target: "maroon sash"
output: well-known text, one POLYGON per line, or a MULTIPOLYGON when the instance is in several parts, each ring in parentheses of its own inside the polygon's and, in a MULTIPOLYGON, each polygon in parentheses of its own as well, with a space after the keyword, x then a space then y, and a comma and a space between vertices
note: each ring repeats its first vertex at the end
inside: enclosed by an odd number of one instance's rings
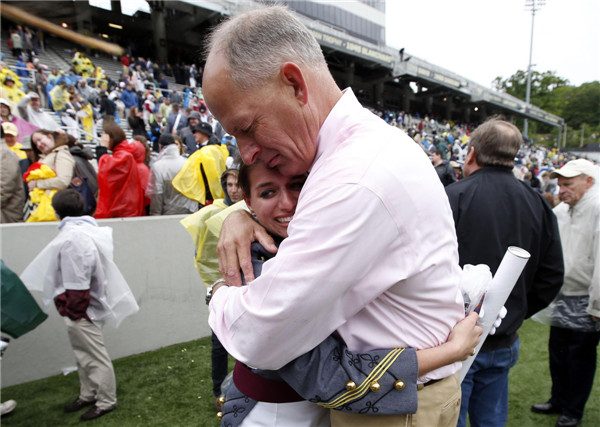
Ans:
POLYGON ((285 403, 296 402, 305 400, 292 389, 286 382, 280 381, 275 381, 264 378, 253 372, 247 366, 237 360, 233 372, 233 381, 238 390, 247 396, 257 401, 273 403, 285 403))

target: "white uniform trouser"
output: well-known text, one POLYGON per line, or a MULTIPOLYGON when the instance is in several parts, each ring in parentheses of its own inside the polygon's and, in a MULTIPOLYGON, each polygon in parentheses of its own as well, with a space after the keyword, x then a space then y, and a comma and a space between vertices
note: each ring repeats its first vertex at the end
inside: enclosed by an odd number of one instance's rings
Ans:
POLYGON ((112 363, 103 342, 101 330, 92 323, 83 318, 77 321, 64 317, 71 345, 77 362, 80 385, 80 399, 87 401, 96 401, 96 406, 103 409, 108 409, 116 405, 116 382, 112 363))
POLYGON ((281 403, 276 403, 258 402, 250 412, 244 419, 239 427, 330 427, 329 409, 324 408, 308 401, 299 401, 301 402, 281 403))

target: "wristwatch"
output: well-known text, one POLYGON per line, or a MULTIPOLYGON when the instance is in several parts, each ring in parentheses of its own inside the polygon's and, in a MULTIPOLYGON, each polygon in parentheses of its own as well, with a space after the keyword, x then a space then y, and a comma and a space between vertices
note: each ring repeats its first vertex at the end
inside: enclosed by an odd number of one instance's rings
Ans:
POLYGON ((226 283, 226 280, 222 278, 221 278, 217 280, 209 286, 208 287, 206 291, 206 296, 205 301, 208 306, 213 294, 213 290, 215 286, 222 283, 226 283))

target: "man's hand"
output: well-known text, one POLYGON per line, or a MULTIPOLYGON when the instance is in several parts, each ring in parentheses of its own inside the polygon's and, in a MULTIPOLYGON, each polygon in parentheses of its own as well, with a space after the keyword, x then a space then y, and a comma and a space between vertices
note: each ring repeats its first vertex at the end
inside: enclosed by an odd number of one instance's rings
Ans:
POLYGON ((478 313, 472 312, 471 314, 457 324, 453 329, 448 339, 448 344, 453 344, 456 348, 457 361, 463 361, 473 354, 474 350, 479 343, 483 329, 479 326, 476 325, 479 318, 478 313))
POLYGON ((219 269, 222 277, 226 279, 229 286, 242 286, 240 270, 241 269, 247 284, 254 279, 253 269, 250 252, 250 246, 253 241, 259 241, 267 251, 275 253, 277 250, 273 240, 263 227, 253 220, 249 213, 245 211, 235 211, 228 215, 223 224, 221 231, 217 248, 217 252, 219 260, 219 269))

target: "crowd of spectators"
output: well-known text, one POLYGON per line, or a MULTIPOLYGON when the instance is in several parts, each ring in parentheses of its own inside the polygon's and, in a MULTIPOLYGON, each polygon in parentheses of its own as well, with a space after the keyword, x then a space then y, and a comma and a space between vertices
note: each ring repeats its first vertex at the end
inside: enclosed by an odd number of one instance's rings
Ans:
MULTIPOLYGON (((44 161, 44 156, 64 145, 59 152, 73 155, 75 150, 99 177, 88 177, 85 182, 93 187, 94 203, 98 202, 100 217, 192 212, 213 200, 206 170, 223 173, 227 157, 235 158, 237 151, 236 142, 211 115, 204 101, 201 86, 202 66, 178 64, 174 67, 146 58, 125 54, 120 58, 121 70, 114 80, 82 52, 72 49, 72 67, 67 70, 49 69, 36 58, 36 53, 44 48, 43 36, 31 38, 32 30, 18 26, 11 31, 9 47, 20 60, 15 71, 2 62, 0 74, 0 120, 15 125, 4 129, 7 146, 22 159, 21 169, 24 173, 33 162, 44 161), (102 186, 110 168, 100 166, 111 163, 100 158, 110 149, 113 161, 125 156, 131 165, 143 165, 147 171, 126 167, 127 173, 113 190, 125 191, 139 181, 139 193, 133 197, 142 201, 126 212, 108 208, 105 202, 114 200, 115 192, 102 186), (182 171, 187 160, 202 167, 201 183, 195 190, 187 183, 183 195, 169 185, 177 174, 174 164, 182 171), (61 132, 69 136, 70 145, 61 143, 44 152, 38 148, 37 141, 44 139, 39 135, 54 135, 54 140, 64 141, 61 132), (193 156, 195 152, 206 146, 220 144, 224 146, 223 155, 193 156), (170 89, 166 75, 174 77, 177 83, 185 84, 184 90, 170 89), (151 165, 156 162, 164 171, 154 172, 151 165), (98 146, 95 153, 81 143, 98 146), (33 40, 19 45, 19 38, 33 40), (131 133, 131 141, 125 136, 127 128, 131 133), (44 131, 34 138, 28 139, 33 133, 44 131), (21 140, 26 140, 26 147, 21 146, 21 140), (161 135, 173 136, 161 140, 161 135), (212 166, 215 161, 220 164, 216 168, 212 166), (178 206, 168 206, 172 202, 178 206)), ((445 186, 462 178, 461 168, 466 158, 470 132, 476 125, 436 119, 432 117, 388 110, 374 112, 390 125, 404 129, 427 154, 445 186)), ((515 175, 543 193, 552 206, 557 204, 557 181, 549 179, 549 173, 570 159, 558 151, 524 141, 516 160, 515 175)), ((72 177, 62 179, 56 190, 69 186, 72 177)), ((216 183, 220 177, 212 176, 216 183)))

